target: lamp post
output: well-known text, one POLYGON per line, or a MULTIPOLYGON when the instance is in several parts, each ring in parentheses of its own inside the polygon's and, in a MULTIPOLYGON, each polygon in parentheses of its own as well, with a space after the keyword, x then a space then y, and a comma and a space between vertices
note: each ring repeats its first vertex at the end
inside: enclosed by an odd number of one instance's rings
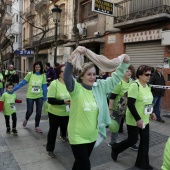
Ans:
MULTIPOLYGON (((13 35, 12 35, 9 37, 12 50, 13 55, 14 53, 13 44, 15 40, 15 36, 13 35)), ((12 65, 13 63, 13 56, 12 58, 12 65)))
POLYGON ((62 10, 57 6, 55 6, 52 10, 53 20, 55 24, 55 46, 56 48, 54 48, 54 64, 55 64, 57 60, 57 33, 58 35, 57 31, 58 27, 58 23, 60 20, 60 18, 62 10))

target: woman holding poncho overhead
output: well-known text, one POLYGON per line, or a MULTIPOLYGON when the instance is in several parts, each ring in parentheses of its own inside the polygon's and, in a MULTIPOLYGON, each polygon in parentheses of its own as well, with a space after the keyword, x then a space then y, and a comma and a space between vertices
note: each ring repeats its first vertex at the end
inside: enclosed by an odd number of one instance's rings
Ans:
POLYGON ((106 138, 106 131, 105 127, 111 123, 107 101, 106 94, 112 92, 114 88, 121 80, 126 70, 129 66, 129 58, 125 53, 117 58, 110 60, 105 57, 101 55, 97 55, 84 47, 79 46, 70 56, 66 65, 64 73, 64 79, 67 89, 70 92, 71 102, 69 119, 68 130, 68 135, 72 150, 75 160, 72 170, 91 170, 90 162, 89 158, 93 149, 94 145, 97 146, 106 138), (96 71, 94 65, 95 64, 101 69, 107 72, 112 72, 118 65, 118 67, 111 77, 109 77, 105 80, 96 80, 96 71), (80 82, 79 84, 72 76, 73 65, 74 66, 82 70, 79 76, 80 82), (91 62, 83 64, 83 56, 86 55, 93 63, 91 62))

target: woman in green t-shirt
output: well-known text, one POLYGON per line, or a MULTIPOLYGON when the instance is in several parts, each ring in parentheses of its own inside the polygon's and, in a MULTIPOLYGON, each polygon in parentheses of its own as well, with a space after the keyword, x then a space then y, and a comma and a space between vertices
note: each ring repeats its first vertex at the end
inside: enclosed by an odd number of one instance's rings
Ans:
POLYGON ((164 152, 163 164, 161 168, 163 170, 170 170, 170 137, 167 142, 165 147, 164 152))
POLYGON ((48 107, 49 126, 49 130, 47 138, 47 144, 46 148, 49 157, 54 158, 55 156, 53 152, 54 151, 57 133, 58 127, 60 126, 61 135, 60 137, 63 141, 67 141, 67 137, 66 136, 67 132, 67 128, 69 116, 69 115, 70 95, 66 88, 63 78, 63 74, 65 67, 65 65, 63 64, 57 67, 56 71, 58 79, 51 82, 50 86, 48 88, 48 94, 47 94, 49 106, 48 107))
POLYGON ((150 88, 147 84, 148 83, 151 76, 151 69, 150 67, 145 65, 141 65, 137 70, 136 75, 137 79, 135 82, 137 83, 132 83, 129 88, 128 93, 128 107, 126 111, 126 121, 128 132, 128 139, 124 140, 119 143, 115 143, 112 147, 112 151, 111 155, 113 160, 116 161, 119 153, 123 152, 125 150, 137 142, 138 138, 138 133, 140 136, 140 142, 139 146, 138 153, 135 165, 136 167, 151 170, 154 168, 149 164, 149 158, 148 154, 149 150, 149 117, 151 116, 152 119, 156 119, 156 115, 152 113, 153 109, 152 103, 153 99, 153 97, 150 88))
MULTIPOLYGON (((70 57, 66 65, 64 73, 64 79, 67 89, 70 93, 71 101, 69 118, 68 129, 68 135, 69 141, 71 145, 72 151, 75 158, 75 161, 72 169, 75 170, 77 169, 82 170, 91 170, 90 161, 90 156, 94 146, 98 146, 105 138, 106 134, 106 129, 105 127, 111 123, 111 118, 110 120, 109 112, 106 95, 111 92, 112 92, 115 87, 121 80, 125 72, 129 65, 129 58, 126 54, 121 63, 113 74, 105 80, 101 79, 96 81, 96 70, 94 64, 90 62, 84 64, 79 77, 79 83, 73 77, 73 59, 70 57)), ((85 47, 78 47, 82 49, 85 47)))
POLYGON ((42 133, 41 129, 39 127, 40 120, 41 118, 41 114, 42 110, 43 100, 46 101, 47 99, 47 86, 46 77, 43 70, 43 65, 41 61, 36 61, 33 65, 33 72, 28 72, 28 73, 25 77, 19 84, 15 86, 13 91, 15 91, 22 87, 28 83, 28 86, 26 95, 27 109, 25 119, 23 123, 24 128, 26 126, 29 119, 33 112, 34 101, 36 103, 36 107, 35 126, 35 132, 40 133, 42 133))

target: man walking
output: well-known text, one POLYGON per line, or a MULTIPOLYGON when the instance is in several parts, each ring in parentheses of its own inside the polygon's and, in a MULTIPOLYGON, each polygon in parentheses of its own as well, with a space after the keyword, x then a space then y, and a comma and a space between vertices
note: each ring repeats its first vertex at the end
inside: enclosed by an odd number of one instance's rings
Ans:
POLYGON ((47 73, 46 74, 47 82, 47 86, 49 86, 51 82, 52 81, 56 79, 56 73, 54 69, 50 66, 50 63, 46 63, 45 66, 47 73))
POLYGON ((7 82, 18 83, 19 82, 19 78, 17 74, 16 75, 16 70, 15 70, 13 65, 11 64, 10 63, 9 67, 5 72, 6 82, 9 83, 7 82))
MULTIPOLYGON (((151 91, 152 89, 153 98, 154 96, 153 105, 153 111, 156 115, 157 117, 157 121, 162 123, 166 122, 161 118, 160 114, 161 110, 161 105, 162 97, 164 96, 165 90, 166 89, 156 88, 152 88, 151 91)), ((156 85, 163 85, 164 87, 165 83, 165 80, 162 74, 162 70, 163 66, 159 65, 157 65, 156 69, 151 78, 150 77, 150 81, 149 84, 156 85)))

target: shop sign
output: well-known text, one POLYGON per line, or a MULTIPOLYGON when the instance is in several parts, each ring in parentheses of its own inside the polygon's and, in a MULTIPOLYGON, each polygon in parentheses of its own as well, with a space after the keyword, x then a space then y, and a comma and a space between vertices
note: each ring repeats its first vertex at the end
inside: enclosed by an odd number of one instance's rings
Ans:
POLYGON ((139 42, 144 41, 157 40, 161 39, 161 31, 163 30, 159 29, 155 29, 157 30, 151 30, 138 32, 126 34, 124 34, 124 43, 139 42))
POLYGON ((34 53, 34 51, 30 50, 16 50, 15 53, 19 55, 33 55, 34 53))
POLYGON ((98 12, 102 14, 109 15, 113 16, 114 3, 112 2, 110 2, 106 0, 92 0, 92 11, 98 12))

